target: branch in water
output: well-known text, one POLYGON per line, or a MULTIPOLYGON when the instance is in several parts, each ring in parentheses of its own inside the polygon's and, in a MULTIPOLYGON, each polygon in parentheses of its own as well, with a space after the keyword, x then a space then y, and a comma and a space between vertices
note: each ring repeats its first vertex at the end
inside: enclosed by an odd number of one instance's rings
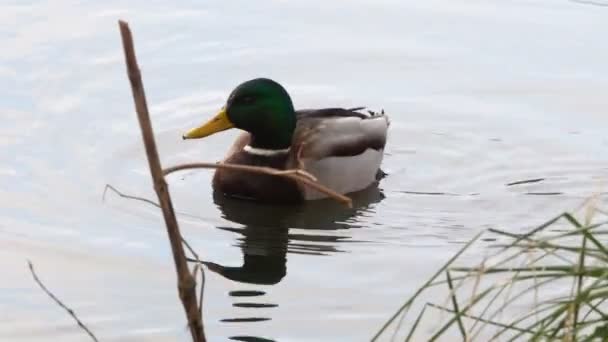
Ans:
POLYGON ((190 163, 173 166, 163 170, 165 176, 177 171, 189 169, 225 169, 242 171, 254 173, 278 176, 285 177, 301 183, 309 187, 325 194, 331 198, 352 208, 352 200, 348 197, 338 193, 329 188, 318 183, 315 177, 306 171, 298 169, 280 170, 268 167, 262 167, 245 165, 241 165, 221 163, 190 163))
POLYGON ((45 285, 41 282, 36 273, 33 266, 32 262, 28 260, 28 265, 34 280, 47 295, 57 304, 62 308, 77 322, 78 326, 86 332, 90 336, 93 341, 98 342, 98 340, 96 337, 84 323, 80 320, 72 309, 68 307, 51 292, 47 289, 45 285))
POLYGON ((123 193, 111 185, 110 184, 106 184, 102 196, 102 201, 105 201, 106 194, 109 189, 118 195, 123 198, 131 199, 140 201, 145 202, 154 206, 160 208, 159 204, 149 199, 141 197, 130 195, 123 193))
MULTIPOLYGON (((130 195, 119 190, 115 187, 110 184, 106 184, 102 196, 102 202, 105 202, 106 195, 109 190, 113 192, 122 198, 140 201, 154 206, 158 208, 161 208, 159 204, 147 198, 133 195, 130 195)), ((176 211, 177 214, 191 218, 206 222, 205 218, 198 216, 185 212, 176 211)))

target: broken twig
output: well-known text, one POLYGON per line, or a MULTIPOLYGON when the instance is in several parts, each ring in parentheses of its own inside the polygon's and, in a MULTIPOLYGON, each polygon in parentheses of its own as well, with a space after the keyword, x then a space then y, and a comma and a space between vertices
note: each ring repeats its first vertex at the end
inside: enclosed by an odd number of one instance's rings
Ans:
POLYGON ((141 201, 152 205, 160 209, 160 205, 153 201, 149 199, 137 196, 129 195, 122 192, 117 189, 113 186, 109 184, 106 184, 102 196, 102 201, 105 201, 106 194, 108 190, 110 190, 115 193, 119 196, 123 198, 141 201))
POLYGON ((62 308, 75 320, 79 327, 83 330, 90 336, 93 341, 98 342, 98 340, 88 327, 80 320, 72 309, 68 307, 51 292, 47 288, 40 280, 37 275, 34 269, 32 262, 28 260, 29 268, 34 280, 45 293, 56 303, 62 308))

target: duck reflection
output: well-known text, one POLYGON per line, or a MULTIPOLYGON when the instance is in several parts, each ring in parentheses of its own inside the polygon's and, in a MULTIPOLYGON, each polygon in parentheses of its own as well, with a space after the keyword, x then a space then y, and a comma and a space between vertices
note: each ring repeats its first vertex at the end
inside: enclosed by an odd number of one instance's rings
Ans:
POLYGON ((350 196, 353 200, 353 207, 349 208, 330 200, 313 201, 299 206, 268 205, 230 198, 218 193, 214 193, 214 201, 225 219, 243 225, 243 228, 217 227, 220 229, 233 232, 240 235, 237 246, 241 248, 243 255, 243 266, 226 266, 212 262, 204 262, 210 270, 234 281, 245 283, 271 285, 276 284, 282 280, 287 272, 287 253, 323 255, 339 252, 338 243, 352 241, 349 237, 327 234, 289 233, 289 229, 299 229, 327 231, 359 227, 358 218, 370 212, 374 204, 380 202, 384 197, 382 191, 375 185, 350 196))
MULTIPOLYGON (((375 203, 379 202, 385 197, 376 185, 350 196, 353 200, 353 208, 347 208, 340 204, 330 200, 315 201, 298 206, 269 205, 230 198, 218 193, 214 193, 214 202, 220 210, 224 219, 243 225, 243 227, 217 227, 220 229, 238 234, 237 245, 243 253, 243 264, 239 266, 228 266, 212 262, 204 262, 210 270, 228 279, 241 283, 272 285, 279 283, 287 274, 287 253, 293 253, 315 255, 327 255, 340 252, 339 243, 354 242, 348 237, 330 233, 331 231, 359 227, 360 218, 371 212, 375 203), (298 229, 297 233, 289 231, 298 229)), ((258 311, 253 312, 248 310, 275 307, 279 304, 268 303, 264 291, 245 289, 237 291, 232 291, 228 294, 235 299, 233 306, 242 310, 237 316, 220 320, 225 323, 241 323, 265 321, 272 319, 258 311)), ((229 340, 242 341, 274 341, 271 339, 247 335, 230 336, 229 340)))

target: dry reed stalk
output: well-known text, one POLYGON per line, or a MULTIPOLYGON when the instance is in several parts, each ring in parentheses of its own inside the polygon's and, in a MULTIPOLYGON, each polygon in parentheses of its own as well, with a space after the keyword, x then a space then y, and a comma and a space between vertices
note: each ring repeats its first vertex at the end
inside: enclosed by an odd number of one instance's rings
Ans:
POLYGON ((202 315, 197 306, 196 283, 194 278, 189 269, 185 255, 181 236, 170 196, 168 190, 168 186, 165 180, 160 162, 150 119, 141 76, 136 58, 131 31, 127 23, 119 20, 119 23, 128 75, 132 90, 133 97, 145 147, 149 166, 155 189, 163 214, 167 230, 177 274, 179 296, 183 305, 188 321, 188 325, 194 342, 201 342, 206 341, 202 320, 202 315))

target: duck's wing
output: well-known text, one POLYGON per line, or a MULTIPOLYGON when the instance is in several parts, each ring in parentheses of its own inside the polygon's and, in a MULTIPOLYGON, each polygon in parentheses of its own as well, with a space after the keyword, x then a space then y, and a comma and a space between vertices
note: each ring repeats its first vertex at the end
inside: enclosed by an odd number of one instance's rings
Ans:
MULTIPOLYGON (((383 112, 379 113, 363 112, 363 108, 349 109, 334 108, 336 109, 307 110, 299 112, 297 124, 292 143, 289 166, 303 168, 316 177, 319 182, 340 193, 346 194, 364 189, 375 182, 377 173, 383 158, 383 151, 385 147, 389 122, 388 118, 383 112)), ((301 190, 307 200, 323 198, 325 195, 315 190, 305 187, 301 190)))
POLYGON ((366 114, 359 111, 365 110, 365 107, 357 107, 349 109, 339 108, 310 109, 297 110, 296 114, 298 119, 314 118, 349 117, 358 117, 362 119, 376 113, 370 112, 366 114))
POLYGON ((389 124, 388 116, 383 112, 377 113, 369 111, 363 112, 364 107, 350 109, 334 108, 311 110, 302 110, 297 112, 297 125, 292 144, 293 151, 298 154, 298 158, 312 159, 316 160, 329 157, 343 157, 360 155, 368 149, 373 149, 379 151, 383 150, 386 143, 387 132, 389 124))

